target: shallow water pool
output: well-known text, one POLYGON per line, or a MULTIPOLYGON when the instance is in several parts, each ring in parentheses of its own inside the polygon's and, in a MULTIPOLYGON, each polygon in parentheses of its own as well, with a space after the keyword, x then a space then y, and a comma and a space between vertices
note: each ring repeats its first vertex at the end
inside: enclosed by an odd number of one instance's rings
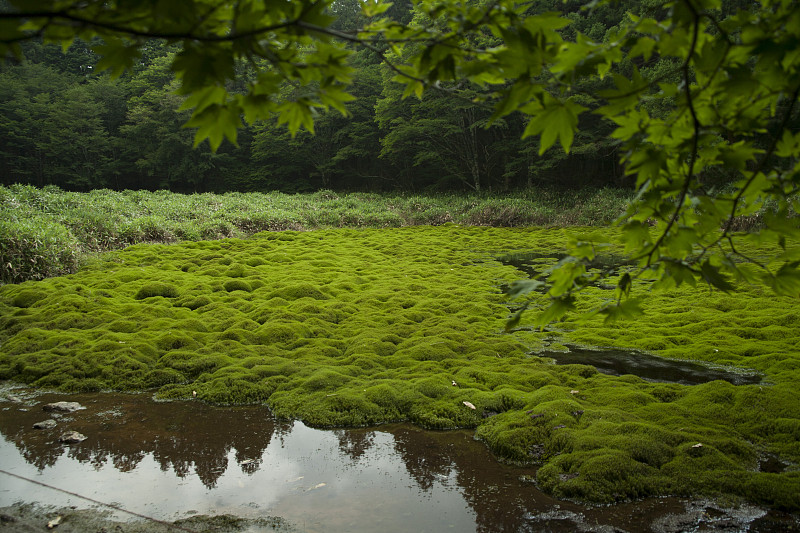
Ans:
MULTIPOLYGON (((499 464, 469 431, 430 432, 402 423, 366 429, 317 430, 296 422, 276 422, 265 407, 212 407, 198 402, 156 403, 147 395, 100 394, 60 395, 5 388, 0 394, 0 508, 22 501, 47 505, 105 509, 106 503, 140 515, 170 521, 198 514, 230 514, 242 517, 281 517, 297 531, 353 532, 432 531, 597 531, 600 525, 627 531, 669 531, 669 520, 679 516, 696 523, 711 520, 708 514, 685 515, 694 502, 668 498, 595 508, 555 500, 537 490, 532 481, 536 470, 499 464), (45 404, 58 401, 76 401, 86 408, 70 413, 55 414, 43 411, 45 404), (71 429, 87 436, 85 441, 70 445, 59 442, 59 436, 71 429), (39 430, 32 425, 49 418, 57 421, 56 428, 39 430)), ((772 524, 785 518, 755 508, 742 519, 742 526, 758 532, 758 524, 772 524)), ((117 510, 116 519, 129 520, 133 516, 117 510)))

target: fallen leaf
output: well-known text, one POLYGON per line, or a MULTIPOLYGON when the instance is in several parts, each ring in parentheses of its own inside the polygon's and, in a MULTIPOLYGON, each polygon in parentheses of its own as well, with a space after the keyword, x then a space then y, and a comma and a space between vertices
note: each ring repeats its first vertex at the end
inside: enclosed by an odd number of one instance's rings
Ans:
POLYGON ((469 408, 473 410, 477 409, 476 408, 473 404, 467 401, 463 401, 463 405, 464 405, 469 408))

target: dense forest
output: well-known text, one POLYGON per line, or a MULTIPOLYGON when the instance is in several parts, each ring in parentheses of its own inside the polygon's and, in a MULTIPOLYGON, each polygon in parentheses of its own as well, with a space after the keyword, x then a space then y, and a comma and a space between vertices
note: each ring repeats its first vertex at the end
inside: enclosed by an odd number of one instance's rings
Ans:
MULTIPOLYGON (((492 110, 476 101, 479 88, 467 82, 443 84, 440 90, 426 92, 422 98, 402 98, 403 87, 393 81, 390 69, 370 49, 356 49, 351 64, 355 71, 352 101, 347 104, 348 117, 333 109, 315 116, 315 134, 304 130, 292 137, 285 126, 266 120, 241 129, 237 147, 226 141, 214 154, 206 143, 193 150, 193 130, 183 127, 191 113, 181 107, 185 97, 176 94, 177 83, 170 67, 177 48, 162 41, 152 40, 133 70, 115 79, 95 68, 98 57, 90 47, 97 44, 77 41, 63 53, 58 45, 29 42, 23 44, 24 59, 0 65, 0 184, 56 185, 67 190, 114 189, 167 189, 180 192, 267 191, 301 192, 314 190, 503 191, 534 185, 569 187, 624 185, 608 123, 584 123, 569 157, 555 147, 538 156, 538 138, 521 139, 528 119, 517 113, 487 126, 492 110)), ((627 1, 589 11, 580 10, 582 2, 536 2, 535 11, 563 10, 573 23, 564 32, 580 32, 601 41, 630 10, 647 10, 647 3, 627 1)), ((353 31, 364 23, 359 0, 339 0, 331 6, 337 18, 334 29, 353 31)), ((409 1, 395 2, 387 15, 403 23, 424 15, 409 1)), ((649 69, 664 68, 656 61, 649 69)))

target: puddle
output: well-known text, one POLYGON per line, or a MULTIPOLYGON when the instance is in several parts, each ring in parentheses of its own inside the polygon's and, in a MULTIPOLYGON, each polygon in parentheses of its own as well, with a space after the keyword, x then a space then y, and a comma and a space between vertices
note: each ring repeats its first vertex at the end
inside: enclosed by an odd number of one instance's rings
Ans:
POLYGON ((599 372, 617 376, 631 374, 650 381, 695 385, 717 380, 724 380, 736 385, 757 384, 761 382, 761 375, 740 373, 711 368, 695 362, 667 359, 640 352, 612 349, 589 349, 568 345, 569 352, 543 352, 536 355, 554 359, 557 364, 580 364, 594 366, 599 372))
MULTIPOLYGON (((146 395, 98 394, 59 395, 0 389, 0 502, 0 508, 19 502, 104 510, 81 496, 161 520, 171 521, 199 514, 230 514, 245 518, 280 517, 298 531, 352 532, 437 531, 647 531, 654 522, 682 516, 696 503, 670 497, 596 508, 558 501, 537 490, 531 481, 536 470, 499 464, 469 431, 433 432, 402 424, 347 430, 316 430, 298 422, 276 422, 264 406, 217 408, 194 402, 154 402, 146 395), (86 409, 60 414, 43 411, 44 404, 63 400, 79 402, 86 409), (88 437, 83 442, 70 445, 59 443, 58 436, 71 429, 88 437), (49 418, 57 420, 56 428, 36 430, 32 425, 49 418)), ((757 509, 740 520, 743 531, 768 517, 772 523, 796 525, 798 519, 757 509)), ((117 512, 115 519, 126 521, 131 517, 117 512)))

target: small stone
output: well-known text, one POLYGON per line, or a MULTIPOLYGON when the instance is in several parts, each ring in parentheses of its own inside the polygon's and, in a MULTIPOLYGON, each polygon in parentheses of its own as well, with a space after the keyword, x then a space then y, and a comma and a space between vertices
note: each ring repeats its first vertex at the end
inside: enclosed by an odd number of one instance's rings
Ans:
POLYGON ((467 401, 463 401, 462 403, 467 407, 473 410, 477 409, 476 408, 472 403, 467 401))
POLYGON ((703 447, 703 444, 701 443, 697 443, 692 446, 692 448, 699 448, 703 447))
POLYGON ((59 441, 64 443, 71 444, 79 443, 88 438, 86 436, 76 431, 70 431, 65 433, 60 436, 59 441))
POLYGON ((62 401, 44 405, 42 409, 46 411, 67 412, 72 412, 80 410, 86 408, 76 402, 71 402, 62 401))
POLYGON ((57 422, 56 421, 52 419, 48 419, 40 422, 34 423, 33 426, 34 429, 50 429, 54 428, 57 424, 57 422))
POLYGON ((579 394, 580 391, 578 390, 572 390, 571 389, 570 394, 574 395, 579 394))

